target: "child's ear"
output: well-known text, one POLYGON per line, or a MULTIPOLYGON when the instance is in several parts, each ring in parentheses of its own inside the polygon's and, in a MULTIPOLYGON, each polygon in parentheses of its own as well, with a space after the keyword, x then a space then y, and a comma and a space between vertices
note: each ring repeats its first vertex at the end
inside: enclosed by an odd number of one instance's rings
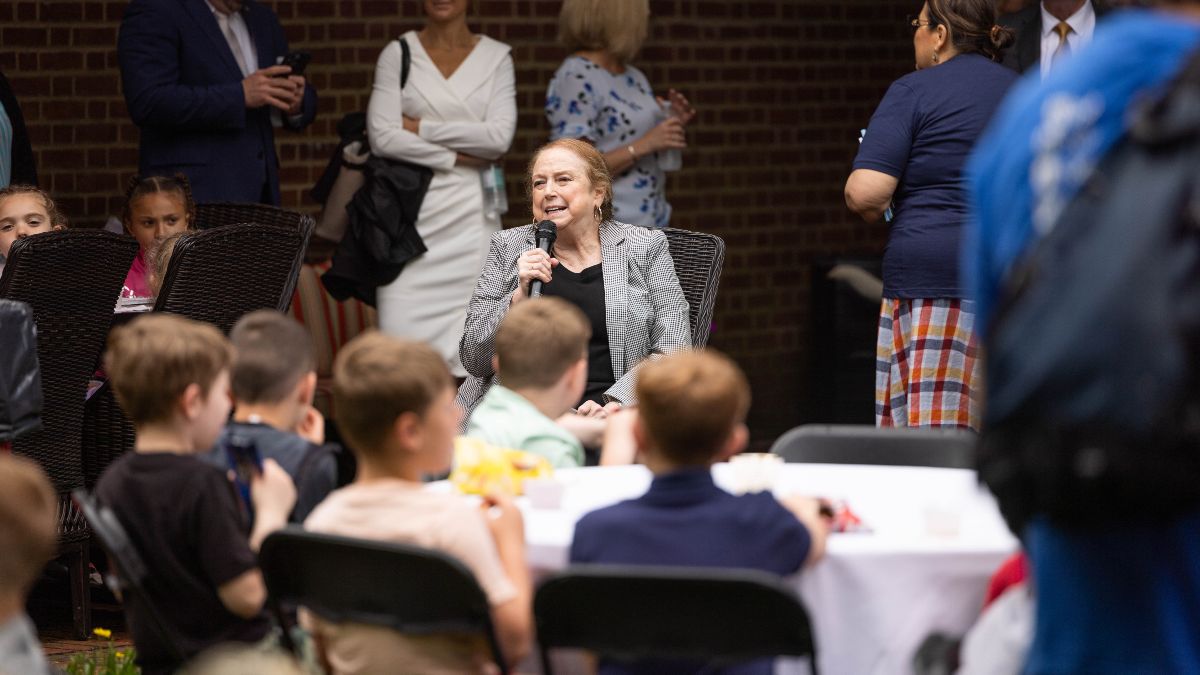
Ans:
POLYGON ((196 418, 199 414, 204 403, 203 398, 204 398, 199 385, 195 383, 191 383, 186 387, 179 400, 178 405, 185 418, 189 420, 196 418))
POLYGON ((491 366, 493 370, 493 373, 498 373, 499 369, 499 358, 497 354, 493 354, 491 361, 491 366))
POLYGON ((731 457, 743 451, 748 444, 749 435, 747 426, 743 423, 739 423, 729 434, 724 443, 716 460, 720 462, 726 461, 731 457))
POLYGON ((413 412, 409 411, 403 413, 397 417, 392 426, 392 435, 396 445, 406 453, 415 453, 421 449, 424 429, 421 417, 413 412))
POLYGON ((635 415, 631 425, 631 431, 637 455, 640 456, 645 450, 647 438, 645 429, 640 415, 635 415))
POLYGON ((314 399, 317 380, 317 375, 315 371, 309 371, 299 380, 296 391, 297 398, 301 405, 307 406, 312 405, 314 399))

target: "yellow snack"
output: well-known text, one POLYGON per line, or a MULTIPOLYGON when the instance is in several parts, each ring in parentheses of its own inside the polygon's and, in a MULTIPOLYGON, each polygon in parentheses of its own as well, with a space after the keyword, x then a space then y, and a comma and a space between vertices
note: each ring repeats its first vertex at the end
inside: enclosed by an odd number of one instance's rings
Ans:
POLYGON ((516 449, 495 447, 479 439, 460 436, 455 439, 454 467, 449 479, 462 493, 483 495, 492 492, 503 492, 513 495, 523 494, 523 483, 525 479, 549 477, 552 472, 551 464, 544 457, 516 449))

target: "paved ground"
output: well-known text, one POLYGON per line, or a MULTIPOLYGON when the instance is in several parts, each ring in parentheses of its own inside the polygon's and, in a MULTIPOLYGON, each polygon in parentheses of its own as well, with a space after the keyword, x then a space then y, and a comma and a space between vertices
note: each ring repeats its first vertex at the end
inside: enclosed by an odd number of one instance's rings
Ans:
MULTIPOLYGON (((94 635, 85 640, 78 640, 74 634, 68 595, 65 583, 50 582, 40 584, 32 595, 28 610, 36 626, 47 656, 52 662, 61 667, 66 665, 72 655, 106 649, 110 643, 108 639, 94 635)), ((104 589, 93 588, 93 601, 102 606, 93 611, 93 626, 110 631, 114 648, 121 650, 130 647, 132 642, 126 629, 123 616, 115 607, 111 598, 104 589)))

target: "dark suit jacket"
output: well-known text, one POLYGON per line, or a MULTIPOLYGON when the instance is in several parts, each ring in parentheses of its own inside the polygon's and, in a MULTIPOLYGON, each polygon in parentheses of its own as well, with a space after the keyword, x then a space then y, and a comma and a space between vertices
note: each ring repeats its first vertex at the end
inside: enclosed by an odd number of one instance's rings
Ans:
MULTIPOLYGON (((222 201, 279 203, 279 170, 269 106, 247 110, 241 83, 243 76, 206 0, 132 0, 125 12, 119 32, 118 56, 125 99, 132 119, 140 129, 139 170, 143 175, 181 172, 189 176, 196 201, 222 201)), ((253 0, 245 0, 242 14, 254 42, 260 67, 271 65, 289 50, 283 30, 273 11, 253 0)), ((305 91, 301 120, 294 129, 310 124, 316 113, 316 92, 310 84, 305 91)), ((284 126, 293 126, 284 114, 284 126)))
MULTIPOLYGON (((1003 64, 1021 73, 1037 66, 1040 60, 1042 25, 1041 2, 1039 1, 1020 11, 999 17, 999 24, 1013 29, 1016 34, 1016 41, 1005 53, 1003 64)), ((1107 4, 1101 0, 1091 0, 1098 21, 1109 10, 1107 4)))
POLYGON ((21 109, 9 82, 4 75, 0 72, 0 104, 9 118, 12 128, 10 185, 38 185, 35 160, 21 109))

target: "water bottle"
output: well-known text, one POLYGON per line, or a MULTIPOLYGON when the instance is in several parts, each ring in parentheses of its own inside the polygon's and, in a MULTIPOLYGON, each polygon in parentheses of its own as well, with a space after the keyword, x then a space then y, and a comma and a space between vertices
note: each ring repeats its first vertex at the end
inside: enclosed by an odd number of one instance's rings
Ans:
POLYGON ((487 214, 498 217, 507 213, 508 207, 504 174, 500 165, 492 164, 482 170, 480 175, 482 188, 484 209, 487 214))
MULTIPOLYGON (((682 165, 682 156, 681 149, 676 148, 662 150, 657 152, 657 162, 660 169, 665 172, 676 171, 680 170, 682 165)), ((672 116, 672 107, 670 101, 664 101, 661 108, 662 114, 659 121, 664 121, 672 116)))

